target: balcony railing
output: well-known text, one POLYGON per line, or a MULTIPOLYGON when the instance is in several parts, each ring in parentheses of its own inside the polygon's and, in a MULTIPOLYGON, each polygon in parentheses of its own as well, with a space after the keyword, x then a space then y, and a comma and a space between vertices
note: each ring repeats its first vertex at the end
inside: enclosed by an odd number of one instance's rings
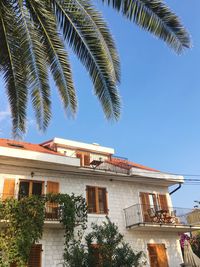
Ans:
POLYGON ((141 224, 163 225, 176 226, 176 225, 181 226, 195 225, 199 224, 200 226, 200 212, 199 210, 183 208, 170 207, 162 209, 158 207, 146 205, 135 204, 125 209, 124 210, 126 226, 128 228, 141 224), (193 219, 193 218, 195 217, 195 223, 193 219))
MULTIPOLYGON (((44 208, 45 217, 45 221, 60 221, 62 219, 63 211, 63 207, 57 203, 51 202, 46 202, 44 208)), ((3 200, 11 198, 18 199, 25 197, 24 195, 19 196, 19 194, 12 195, 4 194, 0 194, 0 200, 3 200)), ((0 220, 4 221, 3 220, 2 216, 0 214, 0 220)), ((45 196, 41 196, 41 198, 43 197, 45 196)))

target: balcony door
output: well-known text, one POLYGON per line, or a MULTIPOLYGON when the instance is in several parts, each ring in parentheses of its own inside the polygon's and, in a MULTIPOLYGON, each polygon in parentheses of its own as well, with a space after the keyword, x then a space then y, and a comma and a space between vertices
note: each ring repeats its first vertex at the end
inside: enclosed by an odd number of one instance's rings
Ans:
POLYGON ((152 267, 169 267, 168 262, 168 260, 165 245, 163 244, 148 244, 148 249, 150 265, 152 267))
POLYGON ((152 219, 156 211, 161 210, 168 210, 167 196, 164 194, 157 194, 145 192, 140 192, 140 201, 143 218, 144 222, 152 222, 152 219))

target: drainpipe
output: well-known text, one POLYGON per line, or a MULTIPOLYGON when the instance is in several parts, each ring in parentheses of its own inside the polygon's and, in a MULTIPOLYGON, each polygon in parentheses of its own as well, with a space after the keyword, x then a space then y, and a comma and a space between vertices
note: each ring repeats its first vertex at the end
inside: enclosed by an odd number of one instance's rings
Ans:
POLYGON ((173 191, 168 194, 171 195, 181 188, 182 184, 180 182, 178 186, 178 187, 173 190, 173 191))

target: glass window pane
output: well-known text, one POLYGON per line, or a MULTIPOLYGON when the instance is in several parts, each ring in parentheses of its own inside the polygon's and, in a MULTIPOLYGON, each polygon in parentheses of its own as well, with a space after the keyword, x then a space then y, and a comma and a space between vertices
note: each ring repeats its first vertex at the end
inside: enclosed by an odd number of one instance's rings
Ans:
POLYGON ((40 182, 33 182, 32 193, 34 195, 36 195, 41 196, 42 194, 42 183, 40 182))
POLYGON ((29 188, 30 184, 27 180, 27 182, 25 181, 21 181, 19 187, 19 194, 18 198, 21 199, 23 197, 29 196, 29 188))

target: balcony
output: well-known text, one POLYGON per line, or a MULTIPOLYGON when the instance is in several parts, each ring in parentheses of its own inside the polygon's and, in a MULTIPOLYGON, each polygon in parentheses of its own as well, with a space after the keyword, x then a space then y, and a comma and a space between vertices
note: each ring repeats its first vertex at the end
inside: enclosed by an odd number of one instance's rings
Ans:
MULTIPOLYGON (((49 202, 45 203, 45 205, 44 215, 45 215, 44 227, 53 228, 62 228, 62 223, 61 225, 60 221, 62 217, 63 212, 62 211, 62 206, 61 206, 56 203, 49 202)), ((2 218, 2 216, 0 216, 0 227, 5 227, 7 222, 7 221, 2 218)), ((17 195, 13 197, 17 199, 20 197, 17 195)), ((2 199, 2 195, 0 193, 0 199, 2 199)), ((5 193, 4 196, 5 198, 5 193)), ((10 197, 9 195, 8 197, 10 197)))
MULTIPOLYGON (((160 209, 153 206, 136 204, 124 209, 126 228, 137 230, 142 230, 169 231, 180 232, 178 233, 185 232, 189 232, 194 231, 200 229, 200 224, 193 223, 192 219, 194 215, 197 216, 197 214, 194 209, 181 208, 169 207, 166 209, 160 209)), ((200 213, 198 213, 199 219, 200 223, 200 213)))

